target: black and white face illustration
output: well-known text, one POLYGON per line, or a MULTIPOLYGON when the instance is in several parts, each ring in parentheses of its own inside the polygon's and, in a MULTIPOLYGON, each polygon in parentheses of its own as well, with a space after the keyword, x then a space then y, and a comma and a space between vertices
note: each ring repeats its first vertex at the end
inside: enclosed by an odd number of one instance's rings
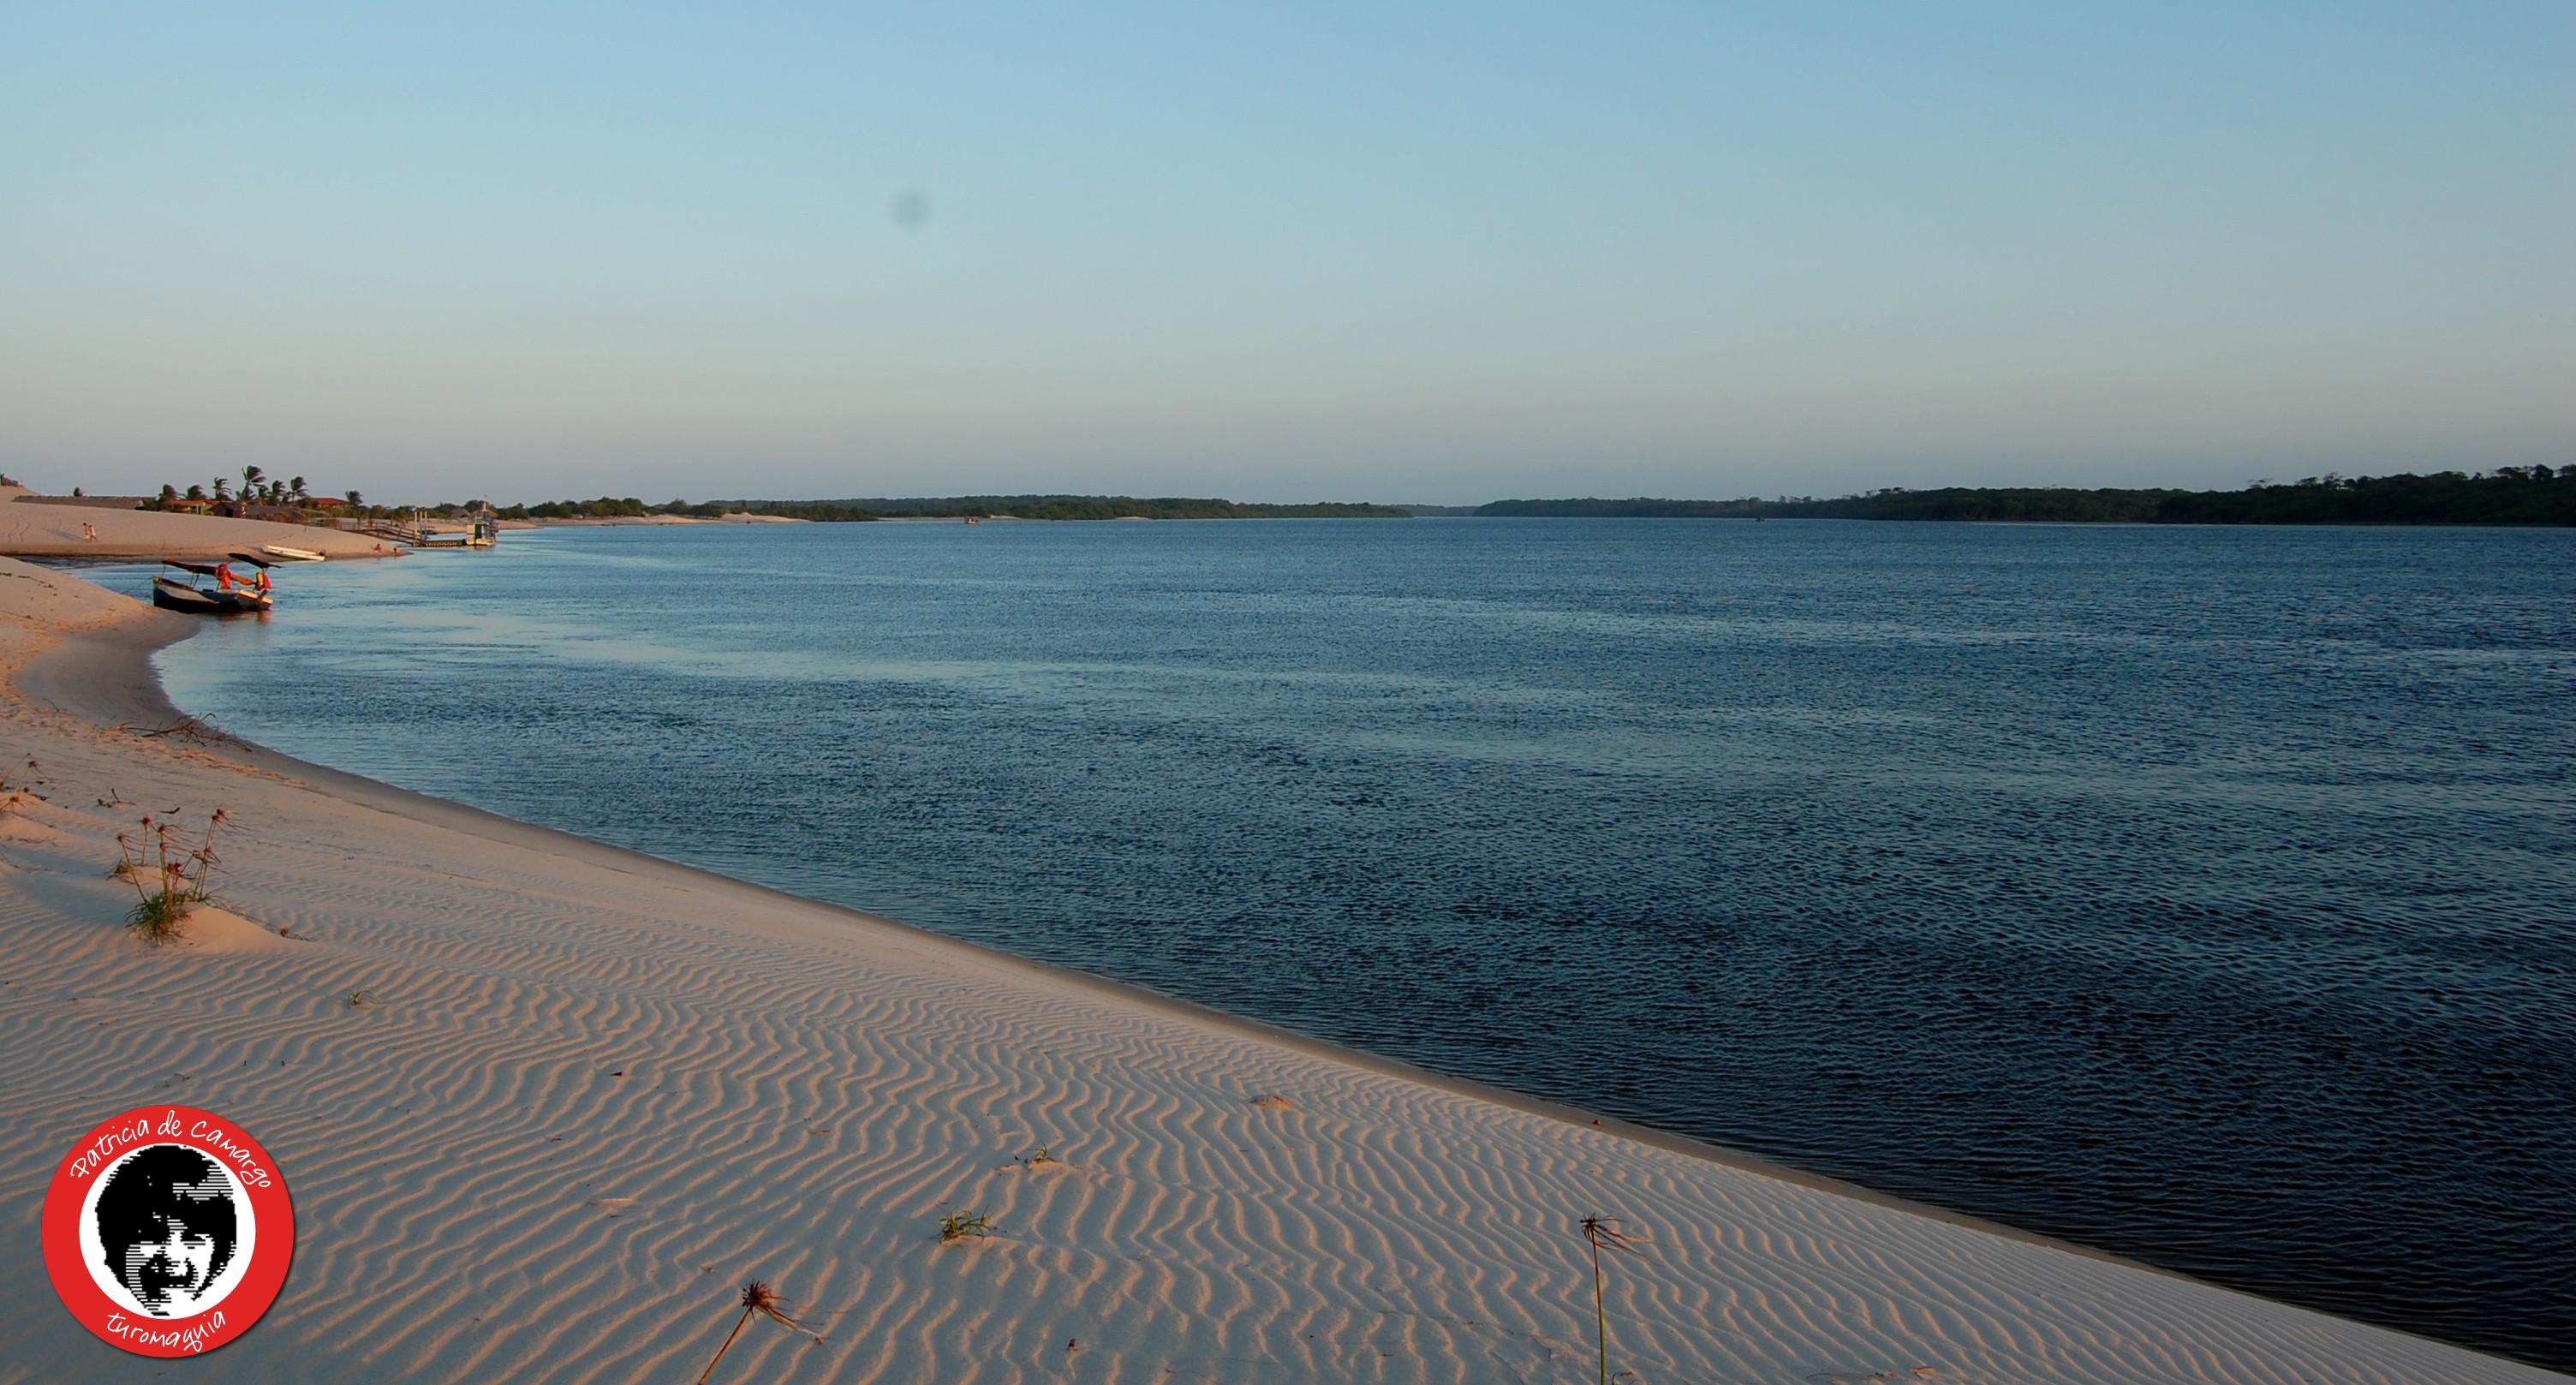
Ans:
POLYGON ((155 1145, 138 1149, 118 1160, 101 1178, 83 1240, 94 1240, 92 1276, 109 1297, 155 1317, 187 1317, 213 1306, 240 1276, 225 1272, 247 1262, 253 1218, 244 1191, 228 1170, 203 1152, 180 1145, 155 1145))

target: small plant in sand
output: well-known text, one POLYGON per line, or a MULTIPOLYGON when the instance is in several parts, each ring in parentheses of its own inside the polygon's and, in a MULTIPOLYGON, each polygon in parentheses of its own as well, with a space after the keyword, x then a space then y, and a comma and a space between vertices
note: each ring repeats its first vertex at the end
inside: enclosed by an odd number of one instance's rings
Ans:
POLYGON ((970 1211, 945 1212, 941 1217, 939 1241, 943 1244, 989 1236, 994 1228, 992 1219, 988 1214, 970 1211))
MULTIPOLYGON (((48 781, 31 777, 28 783, 13 786, 0 778, 0 792, 8 792, 11 796, 7 804, 12 811, 19 809, 23 799, 32 799, 42 802, 50 802, 48 796, 35 792, 36 788, 48 781)), ((31 759, 25 762, 26 771, 36 771, 39 767, 37 761, 31 759)))
POLYGON ((738 1300, 742 1310, 727 1337, 698 1379, 697 1385, 705 1385, 715 1368, 748 1321, 757 1313, 792 1330, 804 1331, 802 1325, 782 1311, 788 1301, 780 1297, 764 1281, 750 1280, 744 1285, 738 1300))
POLYGON ((1017 1158, 1013 1162, 1031 1167, 1059 1162, 1052 1152, 1052 1144, 1042 1144, 1035 1147, 1017 1158))
POLYGON ((1578 1223, 1590 1249, 1595 1287, 1601 1385, 1607 1385, 1610 1379, 1604 1286, 1601 1253, 1604 1248, 1627 1253, 1638 1253, 1630 1237, 1620 1232, 1618 1219, 1587 1216, 1578 1223))
POLYGON ((129 883, 137 891, 138 903, 127 917, 128 927, 155 946, 176 937, 186 916, 197 906, 211 901, 210 880, 220 860, 215 848, 216 836, 229 817, 221 808, 211 815, 204 830, 192 847, 175 824, 149 816, 141 818, 142 835, 119 834, 120 860, 110 874, 129 883))

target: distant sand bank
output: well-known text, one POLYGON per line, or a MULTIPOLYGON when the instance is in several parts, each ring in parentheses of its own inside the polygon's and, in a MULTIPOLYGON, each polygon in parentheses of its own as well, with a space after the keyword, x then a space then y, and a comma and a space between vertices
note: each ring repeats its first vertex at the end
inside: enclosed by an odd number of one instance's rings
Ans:
MULTIPOLYGON (((61 573, 0 559, 0 778, 43 795, 0 817, 0 1196, 16 1254, 0 1260, 0 1382, 146 1379, 160 1368, 90 1338, 59 1307, 34 1248, 44 1183, 75 1137, 117 1110, 167 1100, 228 1115, 273 1153, 297 1206, 296 1267, 274 1309, 242 1340, 169 1372, 215 1381, 691 1381, 718 1345, 744 1278, 773 1282, 815 1337, 754 1321, 717 1372, 724 1381, 1573 1381, 1594 1379, 1591 1275, 1575 1220, 1613 1215, 1645 1245, 1609 1265, 1614 1367, 1643 1382, 2536 1382, 2564 1377, 1969 1225, 1468 1088, 902 927, 216 740, 139 734, 177 722, 149 673, 148 651, 199 627, 61 573), (103 873, 139 814, 230 810, 217 894, 246 925, 211 919, 194 944, 150 950, 116 926, 133 895, 103 873), (943 1210, 990 1213, 990 1239, 938 1245, 943 1210)), ((687 816, 688 786, 635 811, 687 816)))

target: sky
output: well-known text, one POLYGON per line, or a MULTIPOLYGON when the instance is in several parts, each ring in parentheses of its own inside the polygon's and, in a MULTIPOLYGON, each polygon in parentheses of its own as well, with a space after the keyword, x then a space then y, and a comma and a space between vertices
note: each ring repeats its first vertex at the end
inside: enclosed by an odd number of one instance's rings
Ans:
POLYGON ((2576 461, 2576 5, 2452 3, 1580 5, 1020 6, 138 6, 0 1, 0 469, 45 491, 135 492, 259 467, 384 500, 589 496, 806 498, 1031 491, 1467 503, 1512 496, 1824 494, 1948 484, 2186 485, 2576 461))

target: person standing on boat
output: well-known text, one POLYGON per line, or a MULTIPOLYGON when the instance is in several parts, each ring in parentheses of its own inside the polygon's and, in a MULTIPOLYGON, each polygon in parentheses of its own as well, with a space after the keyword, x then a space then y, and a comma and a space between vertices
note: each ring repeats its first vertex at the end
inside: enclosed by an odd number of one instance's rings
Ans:
POLYGON ((235 580, 229 568, 229 563, 217 564, 215 574, 219 590, 230 591, 235 584, 235 580))

